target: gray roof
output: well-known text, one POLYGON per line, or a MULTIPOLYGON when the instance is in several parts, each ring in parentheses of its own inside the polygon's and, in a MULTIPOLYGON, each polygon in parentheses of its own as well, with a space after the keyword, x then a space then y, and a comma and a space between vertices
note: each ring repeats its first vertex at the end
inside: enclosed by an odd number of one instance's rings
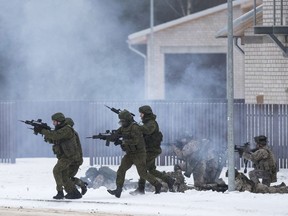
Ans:
MULTIPOLYGON (((244 34, 244 30, 248 28, 253 26, 254 18, 254 10, 250 10, 250 11, 244 14, 238 18, 233 21, 233 35, 236 36, 243 36, 244 34)), ((217 32, 215 36, 216 38, 227 37, 228 31, 228 30, 227 26, 217 32)), ((256 9, 256 19, 262 16, 263 10, 263 5, 259 5, 256 9)))
MULTIPOLYGON (((154 33, 162 30, 165 29, 194 20, 223 10, 227 10, 227 3, 225 3, 199 12, 189 15, 182 17, 178 19, 167 22, 153 27, 153 31, 154 33)), ((151 34, 151 28, 149 28, 144 30, 128 35, 128 42, 132 44, 145 44, 147 39, 147 36, 151 34)), ((242 4, 245 3, 249 2, 249 0, 236 0, 232 2, 234 7, 242 4)))

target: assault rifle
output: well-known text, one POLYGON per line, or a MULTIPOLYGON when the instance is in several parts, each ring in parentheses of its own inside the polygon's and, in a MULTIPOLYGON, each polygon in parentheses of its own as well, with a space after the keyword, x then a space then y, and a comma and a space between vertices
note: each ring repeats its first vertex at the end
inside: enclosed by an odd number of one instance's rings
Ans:
MULTIPOLYGON (((242 145, 235 145, 234 148, 234 152, 238 152, 239 153, 239 157, 242 158, 244 152, 248 153, 252 153, 256 151, 257 149, 255 148, 251 150, 250 148, 250 144, 251 143, 247 142, 245 143, 241 146, 242 145)), ((247 168, 248 160, 244 158, 243 161, 244 159, 244 173, 247 173, 247 168)))
POLYGON ((99 133, 98 135, 94 135, 90 137, 85 137, 88 139, 95 139, 106 140, 106 144, 104 145, 109 146, 111 141, 113 141, 115 146, 117 145, 121 145, 122 143, 122 136, 115 133, 117 131, 115 130, 111 130, 113 131, 108 130, 107 129, 105 133, 99 133))
POLYGON ((30 120, 23 121, 25 120, 18 120, 26 124, 33 126, 33 128, 29 128, 33 130, 34 130, 34 134, 37 135, 38 135, 39 132, 36 132, 39 130, 40 131, 43 129, 51 130, 51 127, 46 124, 48 123, 44 123, 43 124, 42 119, 37 119, 39 120, 34 120, 28 121, 30 120), (38 130, 35 130, 36 127, 38 130))
MULTIPOLYGON (((118 114, 123 110, 117 109, 113 107, 112 108, 106 105, 105 106, 113 112, 117 114, 118 114)), ((136 115, 130 112, 130 113, 134 118, 135 116, 136 115)))
POLYGON ((227 189, 228 191, 228 185, 224 183, 219 184, 217 183, 213 183, 211 184, 203 184, 200 186, 195 187, 196 190, 201 190, 199 191, 204 190, 202 191, 210 190, 224 193, 227 189))

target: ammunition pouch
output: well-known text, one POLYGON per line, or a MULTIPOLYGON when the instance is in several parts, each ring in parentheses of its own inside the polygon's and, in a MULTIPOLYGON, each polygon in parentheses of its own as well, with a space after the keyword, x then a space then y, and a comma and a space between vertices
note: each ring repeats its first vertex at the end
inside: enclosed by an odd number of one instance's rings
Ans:
POLYGON ((160 148, 162 140, 163 140, 163 134, 159 131, 156 132, 150 135, 146 135, 144 138, 145 140, 146 148, 160 148))
POLYGON ((137 149, 137 145, 129 145, 125 144, 127 145, 121 145, 121 149, 126 152, 136 152, 138 148, 137 149))
POLYGON ((52 150, 55 155, 57 155, 57 157, 63 154, 63 152, 60 145, 56 144, 55 143, 52 147, 52 150))
POLYGON ((69 157, 73 157, 77 153, 77 149, 75 137, 71 138, 73 139, 66 140, 62 142, 61 143, 60 145, 62 149, 64 154, 65 154, 65 156, 69 157))

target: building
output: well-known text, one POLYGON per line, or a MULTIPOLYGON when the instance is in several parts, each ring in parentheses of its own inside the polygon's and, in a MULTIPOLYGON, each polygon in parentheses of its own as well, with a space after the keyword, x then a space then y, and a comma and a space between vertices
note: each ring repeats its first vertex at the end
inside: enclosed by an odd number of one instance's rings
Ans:
MULTIPOLYGON (((234 39, 235 43, 234 52, 234 99, 244 99, 246 103, 288 104, 288 77, 287 38, 288 33, 287 26, 288 0, 275 1, 269 0, 257 1, 254 7, 254 1, 250 0, 237 0, 233 2, 234 32, 234 39)), ((205 53, 205 59, 221 59, 218 63, 222 65, 222 71, 215 76, 210 77, 212 80, 222 74, 223 79, 218 86, 226 89, 226 82, 223 73, 226 74, 226 61, 218 57, 227 53, 227 21, 227 3, 194 14, 153 27, 153 29, 148 29, 129 35, 128 40, 129 45, 136 48, 135 45, 147 44, 147 56, 142 54, 145 58, 146 62, 145 75, 145 93, 146 99, 156 100, 169 99, 169 95, 179 93, 173 88, 166 87, 169 85, 169 64, 172 55, 180 54, 185 55, 200 56, 205 53)), ((217 89, 217 85, 212 88, 206 90, 216 93, 217 89)), ((195 73, 200 74, 204 72, 201 70, 195 73)), ((187 95, 191 91, 187 88, 187 95)), ((192 93, 190 99, 194 98, 192 93)), ((183 73, 183 71, 177 72, 174 73, 183 73)), ((197 86, 197 83, 190 84, 197 86)), ((207 64, 211 64, 208 60, 207 64)), ((222 98, 224 94, 220 94, 222 98)))

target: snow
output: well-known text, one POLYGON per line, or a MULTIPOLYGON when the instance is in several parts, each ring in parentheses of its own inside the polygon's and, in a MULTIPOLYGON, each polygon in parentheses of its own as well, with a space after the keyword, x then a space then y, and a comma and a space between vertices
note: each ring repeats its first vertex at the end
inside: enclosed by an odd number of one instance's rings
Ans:
MULTIPOLYGON (((38 200, 50 200, 56 193, 55 184, 52 172, 53 167, 56 162, 56 158, 25 158, 23 159, 17 159, 16 164, 0 164, 0 206, 7 210, 8 208, 25 209, 36 209, 40 212, 53 212, 62 210, 66 210, 70 212, 78 212, 77 215, 82 215, 89 213, 105 215, 109 213, 113 215, 178 215, 208 216, 227 215, 234 216, 238 215, 253 216, 279 216, 288 215, 287 200, 288 202, 288 194, 256 194, 248 192, 237 192, 237 191, 221 193, 222 192, 188 190, 184 193, 167 193, 155 194, 147 191, 145 195, 132 196, 128 193, 133 189, 123 191, 120 199, 109 194, 104 186, 98 189, 89 189, 82 199, 67 202, 59 201, 46 202, 38 200)), ((274 184, 280 184, 283 180, 287 185, 288 170, 282 168, 278 174, 278 182, 274 184)), ((126 179, 132 179, 137 181, 138 175, 134 166, 126 173, 126 179)), ((85 176, 85 172, 89 167, 89 158, 85 158, 84 164, 82 165, 77 177, 85 176)), ((158 167, 159 170, 172 171, 172 167, 158 167)), ((187 183, 193 184, 192 178, 186 178, 187 183)), ((222 177, 227 183, 228 179, 224 177, 225 169, 222 173, 222 177)), ((0 215, 7 215, 7 213, 3 213, 0 208, 0 215)), ((111 166, 112 169, 117 170, 117 166, 111 166)))

